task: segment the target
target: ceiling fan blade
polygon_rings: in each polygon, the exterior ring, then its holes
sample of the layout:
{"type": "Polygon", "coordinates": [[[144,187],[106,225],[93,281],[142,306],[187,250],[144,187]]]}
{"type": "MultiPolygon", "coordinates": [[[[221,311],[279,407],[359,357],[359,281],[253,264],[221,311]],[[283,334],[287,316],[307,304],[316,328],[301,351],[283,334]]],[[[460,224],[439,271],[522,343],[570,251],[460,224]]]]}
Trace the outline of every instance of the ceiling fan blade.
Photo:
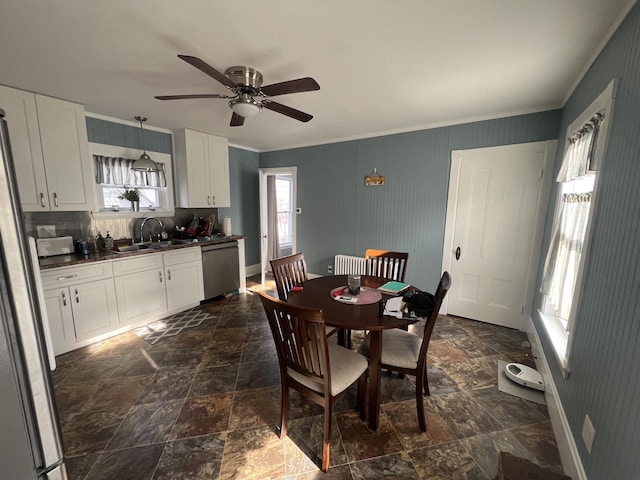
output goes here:
{"type": "Polygon", "coordinates": [[[319,90],[320,88],[317,82],[311,77],[302,78],[278,83],[261,87],[260,91],[269,96],[274,96],[292,93],[296,93],[310,91],[319,90]]]}
{"type": "Polygon", "coordinates": [[[184,95],[169,95],[155,96],[156,99],[161,100],[168,100],[187,99],[191,99],[214,98],[223,98],[227,99],[232,97],[226,95],[218,94],[188,94],[184,95]]]}
{"type": "Polygon", "coordinates": [[[193,66],[213,78],[227,87],[231,89],[235,89],[237,85],[222,73],[212,67],[202,60],[196,57],[185,55],[178,55],[179,58],[193,66]]]}
{"type": "Polygon", "coordinates": [[[234,112],[233,112],[230,124],[230,126],[234,127],[235,126],[242,126],[244,122],[244,117],[241,116],[234,112]]]}
{"type": "Polygon", "coordinates": [[[304,112],[298,110],[273,101],[263,101],[262,103],[263,107],[290,117],[298,120],[302,122],[307,122],[311,120],[313,116],[304,112]]]}

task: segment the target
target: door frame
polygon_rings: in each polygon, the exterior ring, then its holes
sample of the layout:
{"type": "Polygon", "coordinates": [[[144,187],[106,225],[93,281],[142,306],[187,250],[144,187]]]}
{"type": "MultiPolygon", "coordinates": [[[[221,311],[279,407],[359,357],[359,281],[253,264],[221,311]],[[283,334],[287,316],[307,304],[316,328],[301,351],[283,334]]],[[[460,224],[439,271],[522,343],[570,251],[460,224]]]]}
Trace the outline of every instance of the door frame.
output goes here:
{"type": "MultiPolygon", "coordinates": [[[[533,231],[534,236],[529,255],[523,303],[524,307],[519,320],[519,330],[525,331],[528,324],[527,320],[530,316],[535,289],[535,284],[540,260],[543,235],[553,176],[557,140],[523,143],[471,149],[451,150],[451,166],[448,193],[442,265],[442,271],[449,271],[455,258],[454,231],[456,216],[458,207],[457,202],[463,153],[473,151],[482,151],[488,154],[492,151],[504,153],[505,149],[510,149],[516,154],[522,150],[529,150],[537,145],[545,154],[543,168],[542,181],[539,191],[533,231]]],[[[443,314],[448,314],[448,301],[446,296],[440,309],[443,314]]]]}
{"type": "Polygon", "coordinates": [[[267,186],[266,184],[268,176],[283,175],[292,175],[292,209],[293,213],[292,218],[292,253],[297,253],[297,171],[297,167],[291,166],[291,167],[259,168],[259,176],[260,224],[260,254],[261,276],[261,282],[264,286],[267,269],[266,246],[266,235],[268,218],[267,205],[267,186]]]}

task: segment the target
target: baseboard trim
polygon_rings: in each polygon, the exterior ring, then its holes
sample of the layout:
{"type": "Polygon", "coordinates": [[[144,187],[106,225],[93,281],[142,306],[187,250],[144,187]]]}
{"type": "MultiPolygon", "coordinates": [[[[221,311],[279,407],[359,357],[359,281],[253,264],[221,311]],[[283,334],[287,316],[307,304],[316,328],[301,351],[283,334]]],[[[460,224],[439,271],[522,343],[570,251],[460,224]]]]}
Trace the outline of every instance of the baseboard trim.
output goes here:
{"type": "Polygon", "coordinates": [[[530,315],[527,320],[527,332],[529,336],[533,355],[536,357],[536,365],[538,370],[542,376],[545,384],[545,398],[562,463],[566,475],[570,476],[573,480],[588,480],[582,464],[579,452],[555,384],[552,377],[547,360],[541,345],[540,338],[536,330],[530,315]]]}

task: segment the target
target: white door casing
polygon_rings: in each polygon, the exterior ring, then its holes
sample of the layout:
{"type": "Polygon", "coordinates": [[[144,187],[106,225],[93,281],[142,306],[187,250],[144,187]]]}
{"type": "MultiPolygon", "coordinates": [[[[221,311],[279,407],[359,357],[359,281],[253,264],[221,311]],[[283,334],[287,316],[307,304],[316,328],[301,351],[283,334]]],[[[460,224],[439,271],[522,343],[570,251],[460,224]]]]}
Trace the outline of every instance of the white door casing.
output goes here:
{"type": "MultiPolygon", "coordinates": [[[[261,282],[264,286],[266,273],[269,269],[267,256],[268,240],[267,236],[268,228],[267,193],[267,177],[270,175],[278,175],[287,174],[292,176],[292,200],[294,212],[296,211],[297,203],[297,167],[281,167],[277,168],[265,168],[259,170],[259,186],[260,208],[260,232],[261,272],[261,282]]],[[[296,220],[297,212],[292,215],[292,253],[297,253],[296,240],[296,220]]]]}
{"type": "Polygon", "coordinates": [[[452,285],[443,308],[446,313],[522,330],[526,324],[522,321],[530,312],[540,251],[544,218],[548,201],[556,142],[550,141],[467,150],[453,151],[449,190],[443,260],[443,270],[448,270],[452,277],[452,285]]]}

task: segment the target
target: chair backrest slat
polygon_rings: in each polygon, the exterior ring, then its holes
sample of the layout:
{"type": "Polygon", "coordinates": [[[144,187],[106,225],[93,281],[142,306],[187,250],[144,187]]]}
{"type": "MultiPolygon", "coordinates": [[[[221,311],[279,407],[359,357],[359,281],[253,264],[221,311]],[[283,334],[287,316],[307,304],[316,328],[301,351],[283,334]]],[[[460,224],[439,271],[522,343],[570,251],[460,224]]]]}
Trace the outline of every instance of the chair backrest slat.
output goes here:
{"type": "Polygon", "coordinates": [[[283,301],[287,301],[288,295],[292,288],[308,279],[307,266],[302,253],[297,253],[292,255],[271,260],[270,262],[278,294],[279,299],[283,301]]]}
{"type": "Polygon", "coordinates": [[[409,253],[403,252],[397,252],[373,249],[367,249],[365,255],[368,260],[367,266],[368,270],[367,274],[383,278],[404,282],[405,280],[408,258],[409,253]]]}
{"type": "Polygon", "coordinates": [[[443,301],[451,285],[451,278],[449,273],[446,270],[442,275],[435,294],[434,295],[435,302],[434,307],[429,317],[426,322],[423,334],[423,340],[419,356],[421,362],[426,356],[426,354],[430,340],[431,335],[443,301]]]}
{"type": "Polygon", "coordinates": [[[274,299],[260,291],[261,300],[264,306],[276,346],[282,375],[286,375],[289,368],[318,382],[325,385],[325,391],[329,392],[330,379],[329,370],[328,347],[323,312],[319,310],[290,305],[285,302],[274,299]]]}

